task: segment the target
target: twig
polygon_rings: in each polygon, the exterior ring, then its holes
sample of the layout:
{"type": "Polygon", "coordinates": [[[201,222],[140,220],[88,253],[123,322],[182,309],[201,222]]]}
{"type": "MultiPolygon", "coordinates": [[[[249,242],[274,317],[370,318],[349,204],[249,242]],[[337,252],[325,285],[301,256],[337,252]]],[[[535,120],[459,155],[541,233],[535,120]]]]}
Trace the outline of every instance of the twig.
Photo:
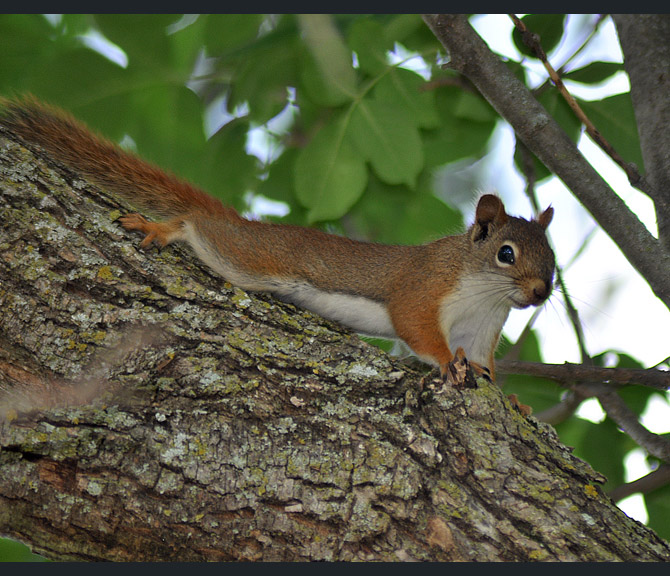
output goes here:
{"type": "Polygon", "coordinates": [[[639,423],[637,414],[630,409],[619,396],[616,392],[612,391],[598,394],[597,397],[603,409],[609,417],[613,419],[619,427],[625,431],[637,444],[643,448],[650,454],[666,462],[670,462],[670,441],[662,436],[652,433],[639,423]]]}
{"type": "Polygon", "coordinates": [[[554,84],[582,124],[584,124],[586,131],[595,143],[619,165],[625,172],[631,185],[637,188],[653,198],[655,197],[650,185],[640,174],[635,164],[627,162],[623,159],[609,142],[600,133],[564,85],[560,76],[550,63],[540,43],[539,37],[527,29],[523,21],[513,14],[509,15],[521,35],[523,42],[534,51],[543,64],[554,84]]]}
{"type": "Polygon", "coordinates": [[[573,303],[564,281],[561,268],[557,266],[556,269],[558,283],[562,292],[567,314],[575,332],[579,346],[582,363],[588,362],[590,359],[585,343],[583,327],[577,310],[573,303]]]}
{"type": "MultiPolygon", "coordinates": [[[[586,361],[589,357],[585,346],[583,329],[580,321],[578,312],[573,304],[564,282],[561,268],[556,265],[556,270],[557,284],[559,285],[564,298],[567,314],[572,324],[576,334],[580,350],[582,363],[586,361]]],[[[528,198],[531,203],[536,214],[539,213],[539,204],[536,196],[535,189],[536,175],[531,153],[523,142],[517,140],[517,147],[520,152],[522,160],[521,168],[527,183],[525,191],[528,198]]]]}
{"type": "Polygon", "coordinates": [[[478,95],[480,94],[477,90],[467,78],[460,76],[443,76],[427,81],[419,87],[419,91],[424,92],[434,90],[444,86],[452,86],[460,88],[478,95]]]}
{"type": "Polygon", "coordinates": [[[656,369],[634,369],[601,367],[570,363],[558,364],[550,364],[530,362],[510,361],[502,359],[496,362],[496,372],[508,374],[522,374],[541,377],[556,381],[560,384],[571,388],[576,383],[582,382],[586,383],[593,382],[615,385],[637,384],[663,391],[670,389],[670,372],[656,369]]]}
{"type": "Polygon", "coordinates": [[[577,390],[568,392],[561,401],[542,411],[534,414],[537,419],[548,424],[555,425],[567,419],[572,416],[574,412],[580,405],[584,398],[577,390]]]}
{"type": "Polygon", "coordinates": [[[661,390],[670,389],[670,373],[654,369],[642,370],[614,368],[604,368],[573,364],[553,365],[524,362],[507,362],[503,360],[496,364],[497,371],[503,373],[521,373],[549,378],[569,387],[574,392],[574,396],[537,416],[541,420],[550,422],[562,418],[564,412],[570,409],[587,397],[596,397],[607,415],[636,443],[650,454],[670,464],[670,441],[646,429],[639,421],[638,415],[629,408],[616,392],[617,385],[635,383],[661,390]],[[582,384],[575,385],[576,381],[582,384]]]}
{"type": "Polygon", "coordinates": [[[670,483],[670,465],[661,465],[655,470],[643,477],[631,482],[618,486],[609,492],[609,496],[616,502],[617,502],[635,493],[639,492],[645,494],[670,483]]]}
{"type": "MultiPolygon", "coordinates": [[[[607,15],[603,14],[599,14],[597,20],[587,36],[578,48],[572,52],[558,69],[557,71],[559,75],[562,75],[565,70],[566,66],[588,47],[589,42],[595,37],[598,30],[604,21],[607,15]]],[[[537,90],[543,90],[546,85],[551,83],[551,79],[549,77],[542,85],[537,88],[537,90]]]]}

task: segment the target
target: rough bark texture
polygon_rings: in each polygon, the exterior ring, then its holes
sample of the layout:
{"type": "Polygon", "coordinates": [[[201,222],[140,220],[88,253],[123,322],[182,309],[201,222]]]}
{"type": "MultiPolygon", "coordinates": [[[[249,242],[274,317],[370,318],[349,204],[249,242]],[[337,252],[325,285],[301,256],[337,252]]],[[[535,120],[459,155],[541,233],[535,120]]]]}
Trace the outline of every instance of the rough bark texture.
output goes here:
{"type": "Polygon", "coordinates": [[[631,93],[645,165],[645,176],[651,185],[657,214],[660,239],[664,242],[666,249],[670,251],[670,135],[668,131],[670,124],[670,14],[614,14],[612,17],[616,25],[619,38],[625,58],[624,65],[631,83],[631,93]]]}
{"type": "Polygon", "coordinates": [[[626,517],[600,489],[602,478],[558,441],[552,429],[514,409],[496,386],[482,381],[474,388],[440,388],[363,341],[318,317],[267,297],[245,294],[207,271],[184,249],[138,251],[138,237],[125,233],[115,221],[125,207],[69,172],[38,157],[0,135],[0,534],[26,541],[34,551],[53,559],[164,560],[670,560],[670,546],[642,525],[626,517]]]}

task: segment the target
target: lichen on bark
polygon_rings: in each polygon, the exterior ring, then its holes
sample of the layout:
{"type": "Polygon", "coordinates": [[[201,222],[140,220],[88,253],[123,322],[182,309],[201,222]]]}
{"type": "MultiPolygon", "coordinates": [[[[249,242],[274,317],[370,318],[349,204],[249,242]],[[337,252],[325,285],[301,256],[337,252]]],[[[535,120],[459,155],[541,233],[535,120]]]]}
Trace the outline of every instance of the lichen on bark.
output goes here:
{"type": "Polygon", "coordinates": [[[205,269],[185,248],[139,251],[137,238],[123,231],[115,221],[128,207],[64,169],[23,149],[10,139],[0,139],[0,399],[0,533],[28,542],[35,551],[53,559],[177,560],[669,560],[670,547],[647,528],[626,517],[600,490],[602,478],[561,444],[551,428],[519,413],[497,386],[480,380],[475,388],[444,387],[325,320],[268,296],[247,294],[205,269]]]}

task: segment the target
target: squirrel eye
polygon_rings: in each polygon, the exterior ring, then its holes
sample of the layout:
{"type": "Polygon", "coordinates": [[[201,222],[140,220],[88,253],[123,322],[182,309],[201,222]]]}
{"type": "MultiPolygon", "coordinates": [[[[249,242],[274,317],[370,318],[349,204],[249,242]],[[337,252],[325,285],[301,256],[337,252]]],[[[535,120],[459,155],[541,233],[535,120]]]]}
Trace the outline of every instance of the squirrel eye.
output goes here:
{"type": "Polygon", "coordinates": [[[513,247],[505,243],[499,250],[497,255],[497,259],[500,264],[507,265],[513,265],[515,262],[515,253],[513,247]]]}

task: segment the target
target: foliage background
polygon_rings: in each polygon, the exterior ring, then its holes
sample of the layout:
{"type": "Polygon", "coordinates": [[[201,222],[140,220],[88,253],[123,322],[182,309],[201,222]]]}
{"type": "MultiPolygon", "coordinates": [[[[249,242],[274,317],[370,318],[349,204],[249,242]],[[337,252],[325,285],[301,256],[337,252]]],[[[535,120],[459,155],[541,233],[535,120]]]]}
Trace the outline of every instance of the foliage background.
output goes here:
{"type": "MultiPolygon", "coordinates": [[[[29,93],[68,110],[99,132],[196,184],[247,214],[320,227],[336,233],[388,243],[420,243],[462,230],[483,181],[482,170],[502,120],[481,96],[453,72],[441,66],[446,60],[436,39],[418,15],[162,15],[67,15],[46,18],[41,15],[0,15],[0,94],[7,96],[29,93]],[[258,201],[268,198],[281,204],[258,201]]],[[[608,478],[610,489],[626,481],[625,457],[637,447],[608,417],[598,423],[575,415],[555,426],[564,442],[608,478]]],[[[585,85],[597,85],[623,70],[621,63],[584,59],[592,34],[605,20],[595,16],[578,22],[559,14],[526,16],[527,27],[540,34],[546,53],[564,43],[571,26],[582,26],[585,40],[565,59],[564,78],[585,85]],[[576,53],[582,53],[579,66],[569,65],[576,53]]],[[[626,92],[580,104],[623,157],[643,166],[630,96],[626,92]]],[[[535,59],[514,35],[521,56],[506,63],[535,90],[539,100],[576,142],[583,128],[555,89],[538,74],[535,59]]],[[[505,392],[517,394],[538,413],[560,401],[564,391],[554,383],[529,377],[506,377],[505,392]]],[[[667,486],[645,495],[649,525],[666,538],[670,537],[670,490],[667,486]]],[[[506,340],[500,350],[523,360],[542,362],[542,347],[531,321],[516,343],[506,340]]],[[[597,350],[592,359],[595,364],[642,367],[642,362],[623,350],[597,350]]],[[[629,406],[641,415],[652,397],[667,404],[667,398],[642,387],[628,387],[622,394],[629,406]]],[[[568,266],[589,249],[589,235],[579,231],[576,249],[567,254],[557,248],[559,263],[568,266]]],[[[15,544],[0,541],[0,559],[18,559],[15,544]]],[[[551,177],[537,160],[533,165],[538,183],[551,177]]],[[[560,314],[562,294],[555,293],[551,305],[560,314]]],[[[513,161],[524,162],[519,149],[513,161]]],[[[522,185],[512,193],[523,197],[522,185]]]]}

